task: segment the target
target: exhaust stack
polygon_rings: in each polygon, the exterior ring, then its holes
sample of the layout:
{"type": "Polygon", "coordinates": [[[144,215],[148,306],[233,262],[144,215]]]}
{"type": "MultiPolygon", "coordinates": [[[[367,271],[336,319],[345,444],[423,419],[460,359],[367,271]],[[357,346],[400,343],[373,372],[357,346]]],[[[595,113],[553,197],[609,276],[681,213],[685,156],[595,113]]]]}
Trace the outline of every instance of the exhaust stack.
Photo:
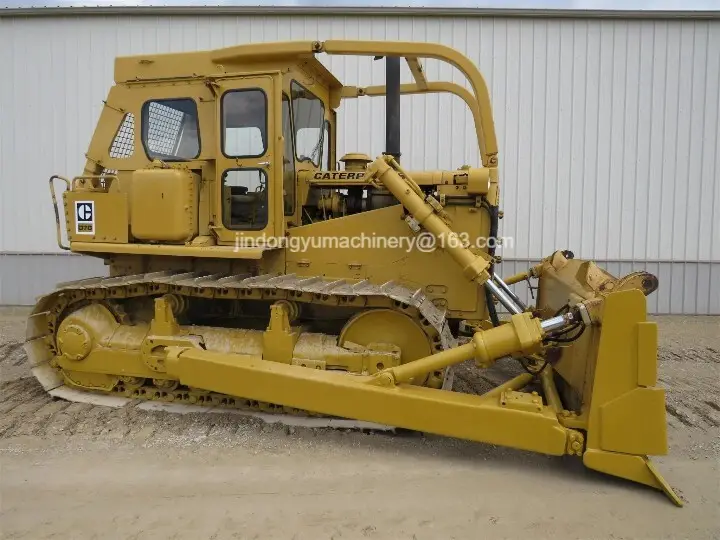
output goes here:
{"type": "Polygon", "coordinates": [[[386,56],[385,60],[386,70],[386,145],[385,154],[391,155],[398,161],[401,155],[400,150],[400,57],[394,56],[386,56]]]}

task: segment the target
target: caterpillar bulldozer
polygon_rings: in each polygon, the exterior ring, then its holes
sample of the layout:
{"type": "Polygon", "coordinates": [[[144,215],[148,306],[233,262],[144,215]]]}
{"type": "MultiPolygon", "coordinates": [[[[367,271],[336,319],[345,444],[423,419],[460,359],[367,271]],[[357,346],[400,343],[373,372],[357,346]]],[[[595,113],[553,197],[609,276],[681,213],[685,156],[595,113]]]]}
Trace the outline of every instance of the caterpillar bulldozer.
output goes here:
{"type": "Polygon", "coordinates": [[[55,175],[50,180],[60,248],[105,260],[108,275],[64,283],[38,300],[28,321],[26,349],[36,377],[53,396],[62,390],[137,399],[372,423],[556,455],[577,455],[587,467],[663,490],[675,504],[683,504],[647,457],[667,453],[664,389],[657,387],[657,327],[646,319],[646,297],[659,286],[656,277],[640,271],[618,278],[562,249],[522,273],[501,279],[495,249],[499,219],[499,156],[487,85],[475,65],[457,50],[433,43],[329,40],[249,44],[209,51],[118,57],[115,62],[114,79],[91,140],[83,173],[71,179],[55,175]],[[400,165],[400,102],[402,95],[450,93],[464,100],[473,120],[480,163],[451,170],[412,171],[400,165]],[[358,152],[336,157],[337,111],[344,100],[385,96],[386,151],[374,159],[358,152]],[[503,357],[520,363],[523,372],[480,396],[452,390],[453,366],[470,360],[487,369],[503,357]],[[318,54],[358,56],[385,62],[385,86],[344,86],[319,60],[318,54]],[[427,59],[448,63],[464,73],[469,85],[427,79],[422,61],[427,59]],[[524,305],[512,285],[537,279],[535,305],[524,305]],[[401,82],[401,63],[406,62],[413,82],[401,82]],[[59,209],[54,186],[65,183],[59,209]],[[433,241],[435,249],[421,249],[420,239],[433,241]],[[63,211],[67,243],[60,229],[63,211]]]}

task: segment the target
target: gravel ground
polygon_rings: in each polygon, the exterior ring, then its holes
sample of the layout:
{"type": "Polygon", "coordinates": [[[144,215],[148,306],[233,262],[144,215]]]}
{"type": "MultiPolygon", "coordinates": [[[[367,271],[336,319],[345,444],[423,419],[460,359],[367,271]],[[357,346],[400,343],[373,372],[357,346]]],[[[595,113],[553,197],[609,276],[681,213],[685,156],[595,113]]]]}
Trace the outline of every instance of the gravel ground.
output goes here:
{"type": "MultiPolygon", "coordinates": [[[[489,536],[501,538],[720,538],[720,319],[709,317],[660,317],[660,380],[667,390],[670,455],[656,459],[659,469],[688,502],[684,509],[676,509],[656,491],[584,469],[577,458],[555,458],[448,438],[407,434],[367,433],[325,429],[288,428],[233,414],[181,414],[140,410],[135,403],[116,408],[66,402],[48,397],[30,375],[22,346],[24,318],[15,315],[0,317],[0,538],[14,538],[475,538],[489,536]]],[[[456,375],[456,390],[483,391],[515,368],[502,361],[496,370],[481,373],[464,364],[456,375]]]]}

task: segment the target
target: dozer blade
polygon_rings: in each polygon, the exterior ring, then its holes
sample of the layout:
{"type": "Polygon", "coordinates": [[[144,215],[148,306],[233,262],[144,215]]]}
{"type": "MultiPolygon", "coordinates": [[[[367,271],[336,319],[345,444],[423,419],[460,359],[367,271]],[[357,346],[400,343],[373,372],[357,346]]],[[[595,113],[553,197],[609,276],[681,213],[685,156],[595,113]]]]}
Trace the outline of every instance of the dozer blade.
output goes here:
{"type": "Polygon", "coordinates": [[[679,507],[683,503],[652,464],[647,455],[663,455],[667,453],[665,390],[657,387],[657,325],[646,321],[646,302],[643,293],[637,289],[609,294],[604,302],[599,340],[590,396],[585,396],[583,401],[589,404],[587,447],[583,457],[584,464],[590,468],[651,486],[664,492],[679,507]]]}
{"type": "Polygon", "coordinates": [[[587,432],[583,462],[589,468],[651,486],[664,492],[679,507],[683,503],[649,460],[648,455],[667,455],[665,391],[657,386],[657,325],[646,318],[646,298],[657,286],[657,279],[649,274],[637,273],[618,280],[591,262],[555,256],[545,262],[540,276],[538,306],[544,317],[552,315],[569,303],[585,300],[590,308],[594,324],[588,325],[578,338],[558,344],[559,359],[553,363],[557,386],[565,409],[579,412],[575,426],[587,432]]]}

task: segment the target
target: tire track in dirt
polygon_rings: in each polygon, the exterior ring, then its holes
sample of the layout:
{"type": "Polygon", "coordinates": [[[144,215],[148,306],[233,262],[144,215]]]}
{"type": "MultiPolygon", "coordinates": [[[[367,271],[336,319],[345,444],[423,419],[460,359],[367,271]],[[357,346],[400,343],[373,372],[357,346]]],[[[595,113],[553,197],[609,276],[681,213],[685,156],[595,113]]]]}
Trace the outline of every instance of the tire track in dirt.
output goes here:
{"type": "Polygon", "coordinates": [[[666,409],[669,415],[688,427],[702,429],[714,429],[720,426],[720,405],[715,401],[718,390],[717,383],[720,379],[720,354],[715,347],[678,347],[679,343],[673,343],[668,347],[661,347],[658,354],[660,361],[659,370],[661,374],[658,379],[666,389],[666,409]]]}
{"type": "Polygon", "coordinates": [[[4,363],[14,366],[19,366],[26,362],[26,357],[23,348],[23,343],[19,342],[10,342],[0,347],[0,362],[0,366],[4,363]]]}

